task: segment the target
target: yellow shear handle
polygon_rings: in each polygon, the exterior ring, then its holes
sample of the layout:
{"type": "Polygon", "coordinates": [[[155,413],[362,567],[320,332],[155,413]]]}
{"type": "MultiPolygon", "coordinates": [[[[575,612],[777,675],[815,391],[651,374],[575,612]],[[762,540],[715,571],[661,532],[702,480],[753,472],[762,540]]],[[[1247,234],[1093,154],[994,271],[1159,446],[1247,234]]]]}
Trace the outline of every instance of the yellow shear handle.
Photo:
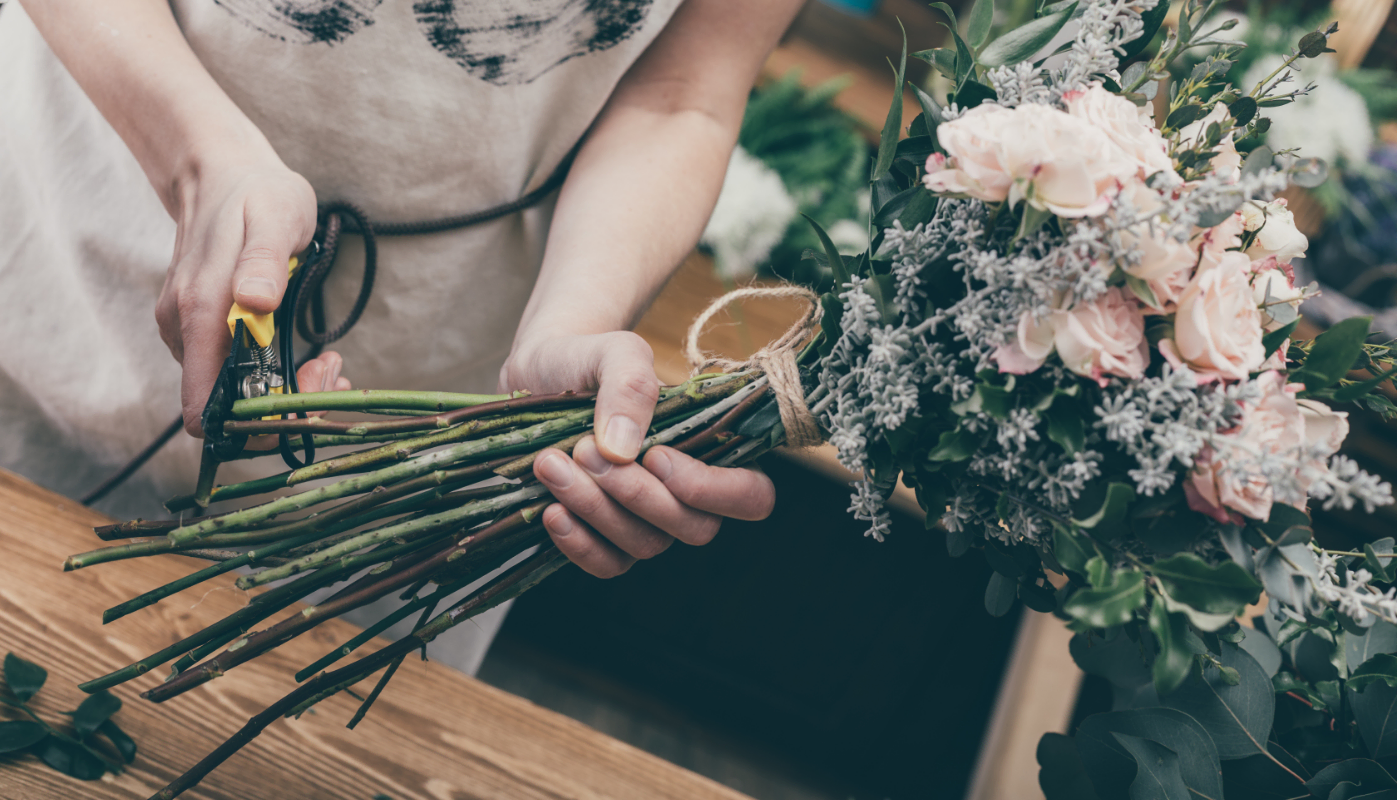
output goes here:
{"type": "MultiPolygon", "coordinates": [[[[238,303],[234,301],[227,320],[231,335],[235,332],[237,321],[242,320],[246,329],[260,347],[266,347],[271,344],[275,331],[274,317],[273,313],[261,314],[256,314],[244,308],[238,303]]],[[[288,274],[289,280],[299,266],[298,257],[294,256],[289,259],[288,266],[288,274]]]]}

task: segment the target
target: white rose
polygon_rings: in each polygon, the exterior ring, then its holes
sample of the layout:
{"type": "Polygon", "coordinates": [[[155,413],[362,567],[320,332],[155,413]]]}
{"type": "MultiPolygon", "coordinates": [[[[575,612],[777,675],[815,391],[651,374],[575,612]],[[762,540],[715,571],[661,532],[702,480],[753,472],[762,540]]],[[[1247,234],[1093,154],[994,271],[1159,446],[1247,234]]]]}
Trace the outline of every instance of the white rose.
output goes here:
{"type": "Polygon", "coordinates": [[[1112,375],[1127,378],[1141,378],[1149,361],[1141,307],[1126,288],[1110,288],[1093,302],[1080,304],[1070,310],[1052,312],[1055,349],[1067,368],[1076,374],[1093,379],[1102,386],[1107,384],[1107,376],[1112,375]]]}
{"type": "Polygon", "coordinates": [[[1162,351],[1169,361],[1186,364],[1205,382],[1212,380],[1244,380],[1263,363],[1266,356],[1262,343],[1262,330],[1248,271],[1248,258],[1237,251],[1224,253],[1216,268],[1199,269],[1178,300],[1172,339],[1162,340],[1162,351]]]}
{"type": "Polygon", "coordinates": [[[1238,212],[1242,218],[1244,231],[1251,232],[1259,230],[1264,225],[1265,219],[1265,214],[1262,204],[1251,201],[1245,203],[1238,212]]]}
{"type": "Polygon", "coordinates": [[[1165,171],[1175,177],[1174,165],[1167,152],[1169,145],[1157,130],[1144,122],[1138,106],[1121,96],[1103,89],[1099,83],[1092,83],[1089,89],[1067,92],[1064,97],[1068,113],[1087,121],[1104,132],[1138,167],[1138,177],[1143,178],[1165,171]]]}
{"type": "Polygon", "coordinates": [[[1166,313],[1173,309],[1180,294],[1189,281],[1199,256],[1190,243],[1179,241],[1168,234],[1168,221],[1162,216],[1167,207],[1159,193],[1138,179],[1123,190],[1128,193],[1140,217],[1155,217],[1120,230],[1118,234],[1121,243],[1126,247],[1136,247],[1142,256],[1137,263],[1123,266],[1125,272],[1146,282],[1159,302],[1156,311],[1166,313]]]}
{"type": "Polygon", "coordinates": [[[1271,255],[1281,261],[1289,261],[1306,253],[1309,243],[1307,238],[1296,227],[1293,214],[1286,206],[1286,199],[1280,198],[1260,208],[1263,220],[1254,239],[1245,251],[1253,262],[1271,255]]]}
{"type": "MultiPolygon", "coordinates": [[[[1234,432],[1217,437],[1218,448],[1204,450],[1197,458],[1197,467],[1185,484],[1187,499],[1191,508],[1223,522],[1231,522],[1231,511],[1256,520],[1268,520],[1275,499],[1271,481],[1260,472],[1241,472],[1238,464],[1254,462],[1267,455],[1293,454],[1309,440],[1307,413],[1295,396],[1296,386],[1287,384],[1281,372],[1265,372],[1256,380],[1261,392],[1258,400],[1244,405],[1239,426],[1234,432]]],[[[1334,435],[1337,429],[1335,419],[1318,423],[1320,432],[1325,426],[1327,435],[1334,435]]],[[[1345,437],[1345,418],[1340,422],[1345,437]]]]}
{"type": "Polygon", "coordinates": [[[1014,205],[1024,199],[1034,206],[1066,218],[1096,216],[1106,212],[1119,187],[1136,175],[1137,165],[1101,130],[1079,118],[1048,106],[1029,104],[1010,110],[986,103],[938,127],[938,138],[947,155],[935,154],[928,159],[924,184],[932,192],[962,195],[990,202],[1008,200],[1014,205]]]}
{"type": "MultiPolygon", "coordinates": [[[[1303,303],[1304,295],[1300,289],[1294,287],[1291,279],[1276,268],[1256,269],[1251,282],[1256,306],[1259,307],[1259,320],[1265,331],[1273,331],[1283,327],[1291,318],[1285,321],[1278,321],[1278,317],[1286,317],[1287,315],[1275,313],[1271,314],[1265,304],[1286,303],[1296,309],[1303,303]]],[[[1271,264],[1276,262],[1266,261],[1271,264]]]]}
{"type": "MultiPolygon", "coordinates": [[[[1213,123],[1220,123],[1222,129],[1234,127],[1227,108],[1223,103],[1217,103],[1207,116],[1183,127],[1178,133],[1178,141],[1189,146],[1201,145],[1200,139],[1208,127],[1213,123]]],[[[1210,163],[1215,174],[1223,174],[1233,179],[1240,178],[1240,169],[1243,159],[1237,151],[1231,134],[1227,132],[1211,150],[1216,153],[1210,163]]]]}

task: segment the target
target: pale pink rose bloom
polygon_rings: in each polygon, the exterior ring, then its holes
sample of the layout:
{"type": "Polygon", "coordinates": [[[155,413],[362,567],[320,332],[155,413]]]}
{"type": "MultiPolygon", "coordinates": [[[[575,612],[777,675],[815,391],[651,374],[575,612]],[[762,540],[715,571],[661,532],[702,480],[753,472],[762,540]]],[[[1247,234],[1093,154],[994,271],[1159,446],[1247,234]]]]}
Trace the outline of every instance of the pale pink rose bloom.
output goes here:
{"type": "Polygon", "coordinates": [[[1179,241],[1168,234],[1167,220],[1159,218],[1165,210],[1165,204],[1160,194],[1138,179],[1124,188],[1141,216],[1158,216],[1157,225],[1147,220],[1119,231],[1120,242],[1126,246],[1136,246],[1142,255],[1138,263],[1124,268],[1125,272],[1146,282],[1159,302],[1152,310],[1157,313],[1168,313],[1174,310],[1178,297],[1190,280],[1199,255],[1191,243],[1179,241]]]}
{"type": "Polygon", "coordinates": [[[1239,248],[1242,243],[1241,235],[1244,229],[1244,217],[1237,212],[1214,227],[1200,232],[1198,236],[1199,240],[1200,257],[1198,265],[1199,270],[1215,268],[1229,251],[1239,248]]]}
{"type": "Polygon", "coordinates": [[[1012,177],[1005,168],[1002,157],[1002,135],[1016,112],[994,104],[983,104],[967,111],[956,120],[939,124],[937,131],[939,142],[949,156],[937,153],[930,156],[926,164],[925,186],[934,193],[962,195],[988,202],[1005,201],[1012,183],[1012,177]]]}
{"type": "MultiPolygon", "coordinates": [[[[1239,427],[1221,436],[1221,446],[1214,450],[1207,446],[1197,458],[1197,466],[1184,486],[1190,508],[1224,522],[1239,522],[1238,515],[1260,520],[1268,519],[1274,500],[1273,488],[1265,476],[1256,472],[1240,474],[1229,466],[1256,462],[1259,455],[1298,455],[1321,444],[1328,457],[1339,449],[1348,431],[1347,414],[1336,412],[1316,401],[1296,399],[1299,384],[1287,384],[1283,372],[1262,373],[1258,379],[1261,395],[1257,402],[1245,404],[1239,427]]],[[[1324,465],[1325,456],[1311,465],[1320,470],[1324,465]]],[[[1297,507],[1305,508],[1305,500],[1298,500],[1297,507]]]]}
{"type": "Polygon", "coordinates": [[[1105,386],[1109,375],[1136,379],[1143,375],[1148,362],[1148,352],[1141,306],[1128,289],[1116,287],[1109,289],[1093,302],[1080,304],[1066,311],[1052,312],[1055,350],[1068,369],[1079,375],[1090,378],[1105,386]]]}
{"type": "Polygon", "coordinates": [[[1139,179],[1161,172],[1167,172],[1175,179],[1174,163],[1167,153],[1168,144],[1159,131],[1145,122],[1138,106],[1121,96],[1108,91],[1096,82],[1087,89],[1068,92],[1063,97],[1069,114],[1086,120],[1104,132],[1137,166],[1139,179]]]}
{"type": "Polygon", "coordinates": [[[937,128],[939,141],[948,156],[931,155],[926,165],[925,186],[935,193],[963,195],[990,202],[1008,200],[1014,205],[1025,199],[1037,208],[1068,218],[1104,214],[1120,186],[1136,174],[1137,165],[1100,130],[1086,121],[1051,107],[1033,104],[1007,109],[986,103],[937,128]]]}
{"type": "Polygon", "coordinates": [[[1244,380],[1261,366],[1266,356],[1262,343],[1262,331],[1250,279],[1248,258],[1241,252],[1225,252],[1215,268],[1199,269],[1178,300],[1172,339],[1164,339],[1159,346],[1170,363],[1188,365],[1203,383],[1215,380],[1244,380]]]}
{"type": "Polygon", "coordinates": [[[1287,202],[1285,198],[1279,198],[1261,207],[1255,207],[1255,211],[1262,211],[1262,217],[1255,238],[1245,251],[1253,261],[1272,255],[1280,262],[1288,262],[1305,254],[1309,244],[1307,237],[1297,229],[1292,212],[1286,208],[1287,202]]]}
{"type": "MultiPolygon", "coordinates": [[[[1210,163],[1214,172],[1236,180],[1240,177],[1240,170],[1243,159],[1236,149],[1232,135],[1228,133],[1211,150],[1216,153],[1210,163]]],[[[1219,122],[1222,129],[1227,129],[1233,126],[1227,107],[1222,103],[1217,103],[1207,116],[1183,127],[1179,132],[1179,141],[1184,145],[1190,146],[1197,144],[1210,124],[1219,122]]]]}
{"type": "Polygon", "coordinates": [[[1040,368],[1054,348],[1055,332],[1050,316],[1037,321],[1030,312],[1024,312],[1018,324],[1015,339],[997,349],[993,354],[993,359],[997,362],[1000,373],[1028,374],[1040,368]]]}

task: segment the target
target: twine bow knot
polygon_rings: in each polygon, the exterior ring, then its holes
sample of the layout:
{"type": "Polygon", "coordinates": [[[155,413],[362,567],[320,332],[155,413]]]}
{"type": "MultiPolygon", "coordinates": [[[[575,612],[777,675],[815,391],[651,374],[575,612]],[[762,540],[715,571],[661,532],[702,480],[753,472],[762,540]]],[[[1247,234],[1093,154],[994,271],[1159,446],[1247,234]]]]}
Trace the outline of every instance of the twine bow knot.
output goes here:
{"type": "Polygon", "coordinates": [[[752,286],[733,290],[712,302],[691,324],[685,342],[685,354],[694,375],[713,370],[732,371],[748,368],[758,368],[766,374],[777,402],[788,445],[799,448],[815,446],[823,442],[821,431],[806,403],[796,357],[821,322],[822,310],[818,295],[804,287],[792,285],[775,286],[752,286]],[[742,361],[715,356],[701,351],[698,341],[706,324],[713,316],[733,302],[757,297],[776,298],[799,298],[806,301],[808,306],[804,313],[785,333],[742,361]]]}

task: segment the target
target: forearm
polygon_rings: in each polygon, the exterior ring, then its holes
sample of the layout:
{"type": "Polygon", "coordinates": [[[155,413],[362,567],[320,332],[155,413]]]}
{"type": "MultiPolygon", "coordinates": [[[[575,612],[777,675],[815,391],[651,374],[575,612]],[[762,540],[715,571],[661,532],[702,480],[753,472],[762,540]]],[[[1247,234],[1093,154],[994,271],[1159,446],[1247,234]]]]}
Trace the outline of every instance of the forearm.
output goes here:
{"type": "Polygon", "coordinates": [[[717,198],[751,87],[767,55],[795,15],[800,0],[775,0],[757,5],[746,0],[686,0],[656,40],[622,80],[590,132],[559,198],[538,283],[517,332],[516,351],[557,335],[602,333],[630,328],[673,271],[696,244],[717,198]]]}
{"type": "Polygon", "coordinates": [[[717,197],[737,131],[737,121],[731,125],[694,110],[660,111],[644,108],[622,108],[601,118],[579,155],[557,205],[537,286],[522,320],[518,336],[525,340],[559,334],[596,333],[630,328],[684,257],[695,247],[717,197]]]}
{"type": "Polygon", "coordinates": [[[174,215],[180,205],[180,196],[198,176],[210,153],[220,153],[225,160],[276,158],[265,138],[211,77],[189,46],[164,0],[20,0],[49,45],[137,159],[167,209],[174,215]]]}

